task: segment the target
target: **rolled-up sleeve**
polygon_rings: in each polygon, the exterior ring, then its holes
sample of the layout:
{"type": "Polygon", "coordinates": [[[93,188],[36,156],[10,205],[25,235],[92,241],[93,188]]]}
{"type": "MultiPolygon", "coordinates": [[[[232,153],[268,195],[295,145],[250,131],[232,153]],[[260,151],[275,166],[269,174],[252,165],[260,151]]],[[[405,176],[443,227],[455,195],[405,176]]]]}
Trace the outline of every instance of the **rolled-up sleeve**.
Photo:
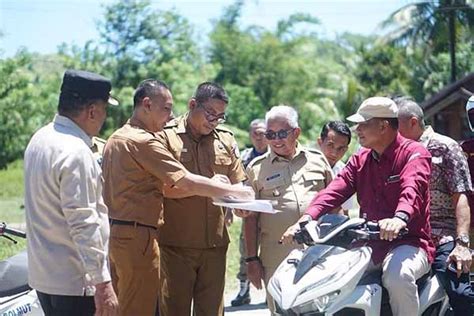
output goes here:
{"type": "Polygon", "coordinates": [[[164,182],[165,184],[172,185],[181,179],[186,175],[187,171],[183,165],[178,161],[176,159],[169,150],[165,148],[158,138],[150,138],[147,142],[139,143],[137,145],[136,151],[133,156],[139,163],[146,170],[154,176],[164,182]]]}
{"type": "Polygon", "coordinates": [[[60,192],[61,208],[64,214],[72,240],[75,245],[80,258],[83,264],[85,272],[91,277],[91,284],[97,284],[111,280],[107,262],[107,251],[106,247],[107,243],[101,231],[101,225],[109,225],[108,222],[103,222],[97,208],[97,187],[101,177],[99,167],[94,160],[92,153],[78,149],[77,151],[69,154],[65,159],[60,172],[60,192]]]}

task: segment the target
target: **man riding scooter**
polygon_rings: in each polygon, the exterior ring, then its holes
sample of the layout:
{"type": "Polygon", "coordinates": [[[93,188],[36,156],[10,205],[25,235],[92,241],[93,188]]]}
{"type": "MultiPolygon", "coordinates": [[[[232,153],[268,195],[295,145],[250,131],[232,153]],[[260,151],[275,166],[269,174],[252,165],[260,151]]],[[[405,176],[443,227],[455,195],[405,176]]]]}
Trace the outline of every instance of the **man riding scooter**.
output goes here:
{"type": "MultiPolygon", "coordinates": [[[[357,123],[356,130],[362,149],[352,157],[346,166],[332,182],[313,199],[305,214],[298,222],[316,219],[338,207],[356,192],[361,210],[361,216],[373,221],[378,221],[380,228],[380,239],[368,242],[373,250],[371,270],[382,270],[382,283],[389,293],[392,311],[395,316],[419,314],[419,300],[416,281],[430,270],[434,255],[434,247],[430,237],[431,231],[429,220],[429,183],[431,155],[422,145],[402,137],[398,132],[397,105],[390,99],[382,97],[373,97],[364,101],[355,115],[349,116],[348,120],[357,123]],[[395,239],[402,228],[408,228],[409,232],[401,239],[395,239]]],[[[298,223],[288,228],[281,238],[282,243],[293,243],[293,236],[299,227],[298,223]]]]}

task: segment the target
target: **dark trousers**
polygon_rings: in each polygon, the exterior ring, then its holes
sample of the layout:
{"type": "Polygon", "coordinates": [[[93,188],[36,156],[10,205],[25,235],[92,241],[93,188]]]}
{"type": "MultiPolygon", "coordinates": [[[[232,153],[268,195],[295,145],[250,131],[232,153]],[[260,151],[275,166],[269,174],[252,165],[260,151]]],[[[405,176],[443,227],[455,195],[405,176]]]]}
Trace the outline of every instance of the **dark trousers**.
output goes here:
{"type": "Polygon", "coordinates": [[[239,238],[239,252],[240,256],[239,261],[239,270],[237,275],[237,279],[243,282],[247,281],[247,269],[245,260],[246,254],[245,246],[244,233],[244,224],[242,220],[241,232],[239,238]]]}
{"type": "Polygon", "coordinates": [[[46,316],[58,316],[62,315],[75,316],[86,316],[90,315],[93,316],[95,312],[95,305],[93,296],[75,296],[53,295],[44,293],[37,291],[38,298],[41,304],[41,306],[46,316]]]}
{"type": "Polygon", "coordinates": [[[432,266],[440,281],[448,295],[450,304],[453,309],[455,315],[474,315],[474,310],[471,305],[474,296],[471,289],[469,273],[463,273],[458,279],[456,272],[449,270],[446,261],[449,255],[455,246],[455,242],[453,241],[438,246],[436,249],[436,254],[434,262],[432,266]]]}

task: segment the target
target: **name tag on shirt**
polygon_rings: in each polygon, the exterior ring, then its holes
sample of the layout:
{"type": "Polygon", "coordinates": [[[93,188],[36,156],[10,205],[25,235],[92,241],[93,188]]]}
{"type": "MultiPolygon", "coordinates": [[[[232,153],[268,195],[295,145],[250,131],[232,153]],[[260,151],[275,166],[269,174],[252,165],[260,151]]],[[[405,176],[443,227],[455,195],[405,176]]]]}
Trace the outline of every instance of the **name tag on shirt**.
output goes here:
{"type": "Polygon", "coordinates": [[[268,182],[273,181],[281,177],[281,174],[279,173],[275,174],[274,174],[266,178],[267,183],[268,182]]]}
{"type": "Polygon", "coordinates": [[[387,178],[387,182],[388,184],[393,183],[399,182],[400,180],[400,175],[398,174],[396,175],[392,175],[387,178]]]}
{"type": "Polygon", "coordinates": [[[443,158],[441,157],[432,157],[432,163],[437,164],[441,164],[443,160],[443,158]]]}

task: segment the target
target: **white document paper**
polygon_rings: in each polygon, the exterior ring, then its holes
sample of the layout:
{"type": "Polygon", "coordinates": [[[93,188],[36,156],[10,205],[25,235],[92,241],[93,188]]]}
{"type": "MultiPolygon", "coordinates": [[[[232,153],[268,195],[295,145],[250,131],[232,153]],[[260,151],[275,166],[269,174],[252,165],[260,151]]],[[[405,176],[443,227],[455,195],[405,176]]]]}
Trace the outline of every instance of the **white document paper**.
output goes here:
{"type": "Polygon", "coordinates": [[[213,203],[214,205],[226,207],[230,208],[239,209],[250,211],[274,214],[278,212],[274,209],[272,204],[270,200],[247,200],[225,199],[220,200],[215,200],[213,203]]]}

